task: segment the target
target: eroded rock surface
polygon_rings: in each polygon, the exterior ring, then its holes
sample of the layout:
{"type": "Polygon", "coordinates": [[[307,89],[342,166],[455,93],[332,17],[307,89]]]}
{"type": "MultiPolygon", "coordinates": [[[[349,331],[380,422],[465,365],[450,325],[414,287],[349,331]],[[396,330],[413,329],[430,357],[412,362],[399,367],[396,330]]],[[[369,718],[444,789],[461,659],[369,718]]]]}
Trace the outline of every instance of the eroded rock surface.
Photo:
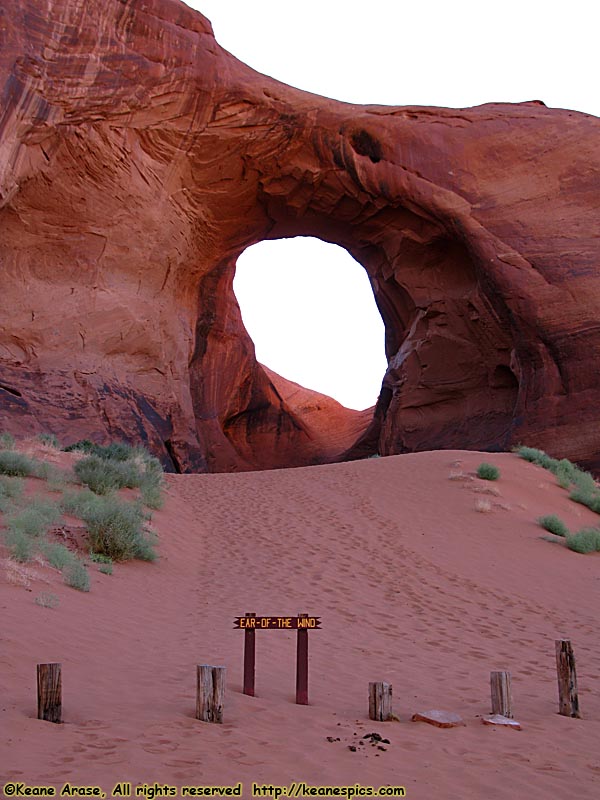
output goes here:
{"type": "Polygon", "coordinates": [[[600,328],[597,321],[600,292],[600,120],[579,113],[548,109],[538,102],[515,105],[490,104],[467,110],[349,105],[296,90],[251,70],[217,45],[207,19],[174,0],[7,0],[0,7],[0,427],[15,432],[50,430],[64,438],[142,438],[171,465],[180,470],[269,468],[330,460],[341,443],[347,457],[435,448],[505,448],[519,440],[600,467],[600,328]],[[315,432],[355,423],[338,410],[317,425],[305,423],[300,406],[288,402],[269,373],[257,363],[231,287],[237,258],[246,247],[262,239],[312,235],[345,247],[367,269],[385,325],[389,366],[369,430],[362,416],[355,446],[346,437],[315,432]]]}

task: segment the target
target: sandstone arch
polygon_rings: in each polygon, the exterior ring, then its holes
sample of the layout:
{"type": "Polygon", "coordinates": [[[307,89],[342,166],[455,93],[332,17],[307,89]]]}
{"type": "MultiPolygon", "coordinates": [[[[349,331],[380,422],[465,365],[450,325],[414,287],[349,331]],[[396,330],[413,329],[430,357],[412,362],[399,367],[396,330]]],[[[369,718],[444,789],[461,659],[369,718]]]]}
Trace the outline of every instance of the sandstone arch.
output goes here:
{"type": "MultiPolygon", "coordinates": [[[[600,124],[594,117],[532,104],[491,104],[467,110],[348,105],[301,92],[255,72],[218,47],[208,20],[175,0],[7,1],[0,12],[0,245],[3,324],[0,334],[0,425],[11,431],[50,429],[66,438],[118,436],[141,438],[178,470],[227,470],[293,465],[344,457],[442,447],[505,448],[520,439],[598,467],[600,447],[598,356],[600,124]],[[312,235],[345,247],[368,271],[385,324],[389,367],[373,422],[359,421],[350,439],[323,437],[286,400],[286,390],[256,363],[231,290],[234,261],[245,247],[264,238],[312,235]]],[[[331,425],[348,425],[329,407],[331,425]]]]}

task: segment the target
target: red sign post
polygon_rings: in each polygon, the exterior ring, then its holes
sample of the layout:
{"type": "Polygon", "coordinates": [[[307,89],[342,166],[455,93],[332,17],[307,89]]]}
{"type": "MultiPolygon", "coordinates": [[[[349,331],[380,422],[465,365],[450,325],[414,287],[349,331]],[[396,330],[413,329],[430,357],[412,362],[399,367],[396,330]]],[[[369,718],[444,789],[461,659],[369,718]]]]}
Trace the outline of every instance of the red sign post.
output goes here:
{"type": "MultiPolygon", "coordinates": [[[[244,665],[243,688],[243,693],[251,696],[255,696],[255,628],[249,625],[245,628],[244,647],[244,665]]],[[[246,613],[246,619],[256,617],[255,613],[246,613]]]]}
{"type": "Polygon", "coordinates": [[[320,618],[311,616],[307,614],[299,614],[295,617],[271,616],[258,616],[254,613],[247,612],[244,617],[239,617],[234,620],[234,626],[238,629],[244,629],[245,634],[244,645],[244,662],[243,693],[251,696],[255,695],[255,630],[297,630],[296,689],[296,704],[308,705],[308,630],[320,628],[320,618]]]}

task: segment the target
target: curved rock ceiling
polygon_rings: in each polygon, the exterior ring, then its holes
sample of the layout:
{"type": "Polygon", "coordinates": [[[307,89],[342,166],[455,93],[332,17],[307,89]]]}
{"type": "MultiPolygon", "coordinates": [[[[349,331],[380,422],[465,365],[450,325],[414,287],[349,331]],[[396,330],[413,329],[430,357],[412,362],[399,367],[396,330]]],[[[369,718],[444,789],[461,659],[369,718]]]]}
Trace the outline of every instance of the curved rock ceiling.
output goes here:
{"type": "Polygon", "coordinates": [[[7,0],[0,9],[0,295],[0,427],[18,433],[51,430],[68,442],[81,437],[142,439],[174,469],[218,471],[277,467],[436,448],[503,449],[522,441],[600,468],[600,324],[600,120],[581,113],[547,109],[542,103],[490,104],[470,109],[349,105],[299,91],[253,71],[217,45],[208,19],[174,0],[7,0]],[[236,258],[246,247],[263,239],[310,235],[345,247],[367,270],[385,324],[388,367],[375,413],[348,412],[327,398],[284,381],[258,364],[231,288],[236,258]]]}

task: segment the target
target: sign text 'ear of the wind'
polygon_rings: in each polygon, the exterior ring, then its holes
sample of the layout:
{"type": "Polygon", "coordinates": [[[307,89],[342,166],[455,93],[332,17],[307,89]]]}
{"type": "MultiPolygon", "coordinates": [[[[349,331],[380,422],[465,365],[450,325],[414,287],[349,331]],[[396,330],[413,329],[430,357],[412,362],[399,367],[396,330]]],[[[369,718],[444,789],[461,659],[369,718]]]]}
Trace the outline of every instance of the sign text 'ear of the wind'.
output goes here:
{"type": "Polygon", "coordinates": [[[234,621],[234,627],[237,629],[248,629],[252,630],[267,629],[286,630],[319,629],[321,624],[320,617],[308,616],[297,617],[271,616],[251,616],[237,617],[234,621]]]}

